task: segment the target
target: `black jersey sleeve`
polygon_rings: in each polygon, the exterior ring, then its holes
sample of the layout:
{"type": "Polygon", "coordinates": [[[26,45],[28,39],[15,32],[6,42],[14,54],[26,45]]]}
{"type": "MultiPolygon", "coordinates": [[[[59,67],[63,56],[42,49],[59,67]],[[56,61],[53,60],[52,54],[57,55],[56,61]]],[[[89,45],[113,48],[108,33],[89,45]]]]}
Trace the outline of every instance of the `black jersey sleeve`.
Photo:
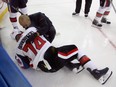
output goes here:
{"type": "Polygon", "coordinates": [[[31,20],[32,24],[32,26],[36,27],[39,34],[42,35],[46,34],[49,30],[52,25],[52,23],[49,19],[44,13],[39,12],[34,14],[33,14],[29,16],[31,20]]]}

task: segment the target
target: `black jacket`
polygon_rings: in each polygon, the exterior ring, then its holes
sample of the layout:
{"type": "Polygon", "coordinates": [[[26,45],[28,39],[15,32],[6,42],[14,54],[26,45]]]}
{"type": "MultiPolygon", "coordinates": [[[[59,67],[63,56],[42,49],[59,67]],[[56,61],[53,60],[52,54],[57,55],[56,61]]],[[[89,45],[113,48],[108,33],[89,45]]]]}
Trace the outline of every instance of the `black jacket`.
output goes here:
{"type": "Polygon", "coordinates": [[[39,12],[34,14],[29,15],[30,19],[32,23],[31,26],[33,26],[37,28],[40,35],[43,35],[47,33],[47,32],[51,29],[49,28],[53,26],[51,21],[50,20],[44,13],[39,12]]]}

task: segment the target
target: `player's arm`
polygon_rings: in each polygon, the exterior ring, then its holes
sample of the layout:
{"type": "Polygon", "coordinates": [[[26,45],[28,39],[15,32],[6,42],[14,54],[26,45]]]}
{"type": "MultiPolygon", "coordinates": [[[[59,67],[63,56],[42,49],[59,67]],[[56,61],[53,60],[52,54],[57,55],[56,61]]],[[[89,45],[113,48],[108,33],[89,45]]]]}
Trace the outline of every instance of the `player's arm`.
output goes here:
{"type": "Polygon", "coordinates": [[[47,21],[46,17],[43,13],[37,12],[39,13],[33,14],[29,16],[32,21],[33,22],[35,22],[31,24],[36,24],[34,23],[38,24],[34,27],[36,27],[38,32],[39,32],[40,35],[42,35],[46,34],[49,30],[49,25],[47,21]]]}
{"type": "Polygon", "coordinates": [[[16,54],[15,58],[18,63],[18,65],[22,68],[26,69],[30,67],[29,62],[30,64],[29,58],[27,56],[23,56],[19,54],[16,54]]]}
{"type": "Polygon", "coordinates": [[[42,61],[40,61],[38,65],[38,69],[39,67],[42,71],[50,73],[56,72],[58,70],[52,69],[48,69],[44,62],[42,61]]]}

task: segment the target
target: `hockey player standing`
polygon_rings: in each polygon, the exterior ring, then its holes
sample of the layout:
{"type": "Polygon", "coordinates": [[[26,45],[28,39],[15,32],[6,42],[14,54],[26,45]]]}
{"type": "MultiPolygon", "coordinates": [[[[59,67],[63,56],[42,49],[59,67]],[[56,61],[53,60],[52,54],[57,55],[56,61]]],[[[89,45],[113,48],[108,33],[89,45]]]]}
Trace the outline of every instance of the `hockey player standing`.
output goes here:
{"type": "Polygon", "coordinates": [[[112,74],[112,70],[111,72],[108,67],[105,68],[100,70],[94,65],[90,58],[85,55],[86,54],[81,53],[77,46],[72,44],[73,45],[67,45],[59,47],[55,48],[57,47],[52,46],[50,42],[45,39],[45,37],[44,37],[38,33],[36,28],[35,27],[31,27],[27,29],[26,30],[23,34],[15,31],[14,34],[14,38],[18,41],[17,45],[15,58],[20,66],[25,69],[30,68],[34,69],[35,70],[41,69],[42,71],[51,73],[55,72],[59,70],[63,67],[65,66],[67,67],[76,73],[77,73],[83,70],[83,68],[84,68],[89,71],[92,76],[96,79],[98,80],[103,84],[107,81],[112,74]],[[82,68],[80,70],[80,67],[84,67],[82,68]]]}
{"type": "MultiPolygon", "coordinates": [[[[92,2],[92,0],[85,0],[85,10],[84,8],[85,17],[88,17],[88,13],[89,13],[92,2]]],[[[71,14],[74,15],[79,15],[81,9],[82,1],[83,0],[76,0],[76,5],[75,12],[71,14]]]]}
{"type": "Polygon", "coordinates": [[[38,12],[30,15],[21,15],[19,18],[19,23],[20,23],[22,27],[27,28],[31,27],[32,26],[36,27],[40,35],[44,35],[45,38],[50,42],[52,42],[56,34],[56,32],[55,28],[52,23],[50,19],[43,13],[42,12],[38,12]]]}
{"type": "Polygon", "coordinates": [[[17,9],[21,9],[20,10],[23,14],[27,14],[27,5],[26,5],[28,1],[29,0],[2,0],[5,1],[7,3],[8,3],[9,10],[10,16],[10,20],[12,24],[14,29],[18,29],[19,31],[17,20],[17,9]]]}
{"type": "Polygon", "coordinates": [[[93,21],[93,23],[92,21],[93,26],[102,27],[102,24],[100,23],[112,24],[110,23],[112,22],[108,21],[107,16],[109,15],[111,6],[111,1],[113,0],[100,0],[100,6],[97,12],[96,11],[96,16],[93,21]]]}

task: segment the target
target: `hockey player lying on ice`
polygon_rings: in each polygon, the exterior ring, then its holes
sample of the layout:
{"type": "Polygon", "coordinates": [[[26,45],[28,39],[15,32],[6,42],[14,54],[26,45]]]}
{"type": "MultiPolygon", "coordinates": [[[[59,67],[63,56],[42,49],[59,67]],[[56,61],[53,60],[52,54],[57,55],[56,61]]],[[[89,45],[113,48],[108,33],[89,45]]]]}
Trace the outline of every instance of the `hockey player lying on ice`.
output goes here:
{"type": "Polygon", "coordinates": [[[57,47],[52,46],[52,44],[48,41],[42,35],[40,36],[35,27],[31,27],[27,29],[22,33],[15,31],[12,35],[16,40],[18,42],[17,45],[15,58],[20,66],[21,67],[25,69],[32,68],[35,70],[41,69],[42,71],[46,72],[51,73],[55,72],[59,70],[63,67],[65,66],[76,73],[78,73],[84,69],[85,69],[90,72],[90,73],[95,79],[100,81],[103,84],[107,81],[112,74],[112,70],[111,72],[108,67],[105,68],[100,70],[95,66],[89,57],[88,57],[84,54],[80,52],[76,45],[67,45],[59,47],[55,48],[57,47]]]}

